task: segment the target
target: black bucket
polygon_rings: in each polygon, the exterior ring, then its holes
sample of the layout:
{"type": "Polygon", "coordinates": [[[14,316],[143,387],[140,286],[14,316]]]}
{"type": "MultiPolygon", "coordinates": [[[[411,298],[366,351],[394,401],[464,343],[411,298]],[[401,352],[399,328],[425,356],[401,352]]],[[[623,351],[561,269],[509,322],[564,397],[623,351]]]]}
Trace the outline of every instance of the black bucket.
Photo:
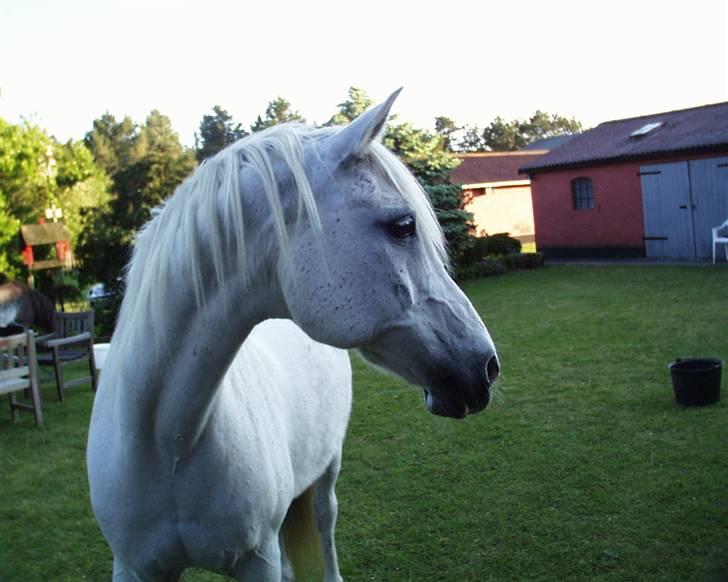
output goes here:
{"type": "Polygon", "coordinates": [[[720,400],[722,360],[714,358],[689,358],[687,359],[678,359],[669,365],[675,397],[678,403],[689,406],[700,406],[714,403],[720,400]]]}

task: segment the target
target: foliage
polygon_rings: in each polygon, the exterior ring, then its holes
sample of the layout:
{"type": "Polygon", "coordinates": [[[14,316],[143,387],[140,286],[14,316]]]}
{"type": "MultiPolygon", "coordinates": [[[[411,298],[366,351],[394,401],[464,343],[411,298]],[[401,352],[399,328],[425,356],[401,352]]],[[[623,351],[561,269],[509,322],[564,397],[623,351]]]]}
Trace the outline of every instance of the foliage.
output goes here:
{"type": "Polygon", "coordinates": [[[17,234],[21,225],[20,221],[11,214],[6,195],[0,191],[0,272],[12,279],[18,278],[21,271],[17,257],[20,250],[17,240],[18,236],[17,234]]]}
{"type": "Polygon", "coordinates": [[[470,262],[466,263],[457,270],[458,281],[463,281],[486,277],[501,275],[506,273],[508,269],[504,259],[498,256],[489,256],[480,259],[474,262],[470,262]]]}
{"type": "Polygon", "coordinates": [[[437,218],[444,232],[450,257],[456,269],[463,264],[463,256],[471,245],[473,228],[472,215],[464,209],[462,201],[462,190],[458,185],[439,184],[437,185],[425,185],[424,187],[433,204],[437,218]]]}
{"type": "Polygon", "coordinates": [[[463,152],[475,152],[484,151],[486,148],[482,130],[476,125],[474,126],[466,126],[464,129],[464,134],[458,145],[457,150],[463,152]]]}
{"type": "Polygon", "coordinates": [[[235,123],[232,117],[226,110],[215,104],[212,115],[204,115],[199,127],[199,133],[195,133],[195,155],[198,163],[222,150],[227,146],[244,137],[249,134],[242,127],[241,123],[235,123]]]}
{"type": "Polygon", "coordinates": [[[77,242],[90,217],[93,213],[103,209],[111,199],[111,180],[105,172],[95,164],[92,154],[82,141],[70,141],[63,145],[56,147],[57,165],[56,183],[57,187],[54,202],[63,209],[63,221],[71,234],[72,240],[77,242]]]}
{"type": "Polygon", "coordinates": [[[472,244],[465,254],[464,259],[464,263],[469,264],[479,262],[483,260],[488,253],[488,240],[487,236],[477,236],[472,238],[472,244]]]}
{"type": "Polygon", "coordinates": [[[352,86],[348,91],[348,99],[338,105],[338,110],[327,123],[326,125],[343,125],[352,121],[374,104],[374,102],[363,89],[352,86]]]}
{"type": "Polygon", "coordinates": [[[504,256],[512,253],[516,253],[520,252],[522,246],[520,241],[510,236],[509,233],[493,233],[495,234],[485,236],[487,243],[487,255],[495,255],[504,256]]]}
{"type": "Polygon", "coordinates": [[[497,256],[488,256],[483,259],[478,263],[477,263],[480,268],[480,276],[482,277],[495,276],[503,274],[507,272],[507,268],[505,260],[501,257],[497,256]]]}
{"type": "Polygon", "coordinates": [[[76,242],[84,225],[84,214],[104,204],[108,198],[109,180],[102,170],[96,165],[90,152],[82,142],[69,141],[65,144],[59,144],[38,127],[29,124],[15,125],[0,119],[0,271],[14,277],[20,277],[24,270],[20,260],[20,240],[18,234],[21,225],[37,223],[47,207],[53,204],[63,209],[63,221],[70,231],[72,244],[76,242]]]}
{"type": "Polygon", "coordinates": [[[543,267],[544,263],[544,254],[540,252],[536,252],[534,253],[511,253],[505,256],[505,261],[509,268],[516,269],[531,269],[543,267]]]}
{"type": "Polygon", "coordinates": [[[483,131],[482,136],[483,149],[497,151],[508,151],[521,149],[526,144],[526,140],[521,136],[519,127],[520,123],[519,120],[507,121],[498,115],[483,131]]]}
{"type": "Polygon", "coordinates": [[[583,130],[582,124],[573,117],[569,118],[556,114],[549,114],[538,109],[529,119],[520,125],[521,136],[525,136],[527,143],[550,137],[577,133],[583,130]]]}
{"type": "Polygon", "coordinates": [[[0,118],[0,189],[7,202],[9,213],[22,223],[35,223],[51,198],[54,185],[53,180],[55,174],[54,143],[39,127],[28,124],[18,125],[9,124],[0,118]]]}
{"type": "MultiPolygon", "coordinates": [[[[726,271],[718,268],[628,266],[603,268],[553,267],[465,283],[464,290],[486,322],[498,348],[503,370],[493,405],[481,415],[458,421],[431,416],[424,408],[421,394],[401,381],[353,360],[355,398],[337,490],[339,500],[338,551],[344,579],[357,580],[725,580],[727,506],[725,499],[728,464],[722,443],[728,441],[728,407],[723,377],[723,403],[699,409],[682,408],[674,403],[666,364],[682,354],[728,355],[724,313],[726,271]]],[[[108,580],[111,576],[111,553],[91,513],[85,463],[85,447],[93,394],[88,385],[69,390],[64,405],[59,405],[52,382],[43,384],[45,427],[37,429],[29,413],[13,424],[6,409],[0,417],[0,457],[3,461],[0,512],[0,579],[11,581],[42,580],[108,580]]],[[[221,580],[218,576],[193,570],[182,577],[189,582],[221,580]]]]}
{"type": "Polygon", "coordinates": [[[293,121],[305,122],[305,119],[296,111],[291,109],[291,103],[279,96],[268,103],[264,118],[259,115],[251,126],[251,132],[256,132],[273,126],[282,123],[293,121]]]}
{"type": "Polygon", "coordinates": [[[513,238],[507,233],[497,233],[489,236],[474,237],[472,247],[466,252],[462,262],[465,266],[458,274],[463,279],[503,274],[509,269],[526,269],[540,267],[544,264],[544,253],[521,253],[521,242],[517,239],[513,238]]]}
{"type": "Polygon", "coordinates": [[[163,202],[196,166],[194,152],[182,146],[168,118],[154,109],[141,126],[132,125],[127,117],[118,122],[109,113],[94,122],[94,126],[85,139],[95,157],[99,156],[100,163],[112,170],[113,196],[108,204],[88,217],[78,250],[78,256],[82,263],[85,282],[103,282],[113,289],[118,288],[123,268],[130,258],[130,251],[136,231],[150,219],[152,210],[163,202]]]}
{"type": "Polygon", "coordinates": [[[451,118],[444,116],[437,116],[435,119],[435,131],[440,137],[442,142],[442,146],[446,151],[451,152],[454,150],[455,140],[455,134],[463,128],[457,126],[457,124],[451,118]]]}
{"type": "Polygon", "coordinates": [[[114,330],[123,298],[121,291],[118,286],[110,290],[111,292],[109,296],[97,300],[92,303],[91,307],[94,311],[94,330],[97,341],[110,338],[114,330]]]}
{"type": "Polygon", "coordinates": [[[84,139],[85,144],[91,152],[97,165],[101,167],[109,176],[113,176],[124,168],[128,167],[144,155],[146,148],[146,141],[140,134],[140,129],[128,115],[118,122],[111,113],[106,113],[99,118],[93,121],[92,130],[87,133],[84,139]]]}
{"type": "Polygon", "coordinates": [[[463,264],[480,263],[487,257],[498,257],[502,258],[509,254],[521,252],[521,242],[517,239],[513,238],[507,233],[494,233],[496,234],[477,237],[472,237],[472,244],[463,257],[463,264]]]}
{"type": "Polygon", "coordinates": [[[537,110],[529,119],[506,121],[499,116],[494,119],[483,131],[483,142],[486,149],[496,151],[513,151],[521,149],[533,142],[544,138],[581,132],[583,125],[574,118],[568,118],[555,114],[550,114],[537,110]]]}
{"type": "Polygon", "coordinates": [[[467,125],[462,128],[460,140],[452,142],[454,151],[467,152],[492,151],[513,151],[522,149],[533,142],[545,138],[576,133],[583,130],[582,124],[574,118],[569,118],[556,114],[550,114],[537,110],[529,119],[515,119],[508,121],[499,116],[494,119],[483,130],[477,125],[467,125]]]}

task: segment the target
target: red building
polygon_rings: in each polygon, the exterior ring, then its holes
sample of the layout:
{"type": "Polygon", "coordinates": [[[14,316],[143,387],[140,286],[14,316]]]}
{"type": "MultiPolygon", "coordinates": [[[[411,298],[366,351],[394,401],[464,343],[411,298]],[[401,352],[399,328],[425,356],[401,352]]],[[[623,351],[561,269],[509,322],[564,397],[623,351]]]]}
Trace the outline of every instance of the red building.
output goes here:
{"type": "Polygon", "coordinates": [[[728,102],[689,109],[603,123],[522,167],[519,171],[530,177],[537,249],[553,256],[639,256],[702,259],[711,256],[711,228],[720,224],[728,217],[728,102]]]}
{"type": "Polygon", "coordinates": [[[465,209],[473,215],[473,221],[478,235],[501,233],[505,232],[525,243],[534,242],[534,221],[529,179],[517,172],[519,168],[536,160],[548,152],[540,149],[514,152],[483,152],[458,154],[461,163],[450,175],[451,182],[460,185],[464,193],[465,209]]]}

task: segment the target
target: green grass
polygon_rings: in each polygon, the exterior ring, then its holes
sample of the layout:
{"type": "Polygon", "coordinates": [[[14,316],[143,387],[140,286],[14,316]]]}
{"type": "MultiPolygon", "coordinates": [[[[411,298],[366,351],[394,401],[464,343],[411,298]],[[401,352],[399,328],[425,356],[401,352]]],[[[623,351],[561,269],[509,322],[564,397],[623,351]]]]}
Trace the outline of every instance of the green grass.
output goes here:
{"type": "MultiPolygon", "coordinates": [[[[503,369],[498,396],[489,411],[461,422],[433,417],[425,411],[421,394],[394,378],[378,374],[355,360],[355,402],[338,490],[340,505],[337,546],[345,580],[720,580],[728,577],[728,410],[724,403],[702,408],[684,408],[674,403],[666,364],[680,356],[716,356],[728,361],[728,269],[705,267],[560,267],[503,275],[470,283],[464,288],[487,323],[498,347],[503,369]]],[[[110,579],[111,555],[91,516],[86,489],[84,447],[92,393],[84,388],[72,390],[61,406],[49,387],[45,392],[46,427],[37,431],[30,416],[15,424],[0,415],[0,581],[110,579]]],[[[215,576],[193,571],[184,580],[219,580],[215,576]]]]}

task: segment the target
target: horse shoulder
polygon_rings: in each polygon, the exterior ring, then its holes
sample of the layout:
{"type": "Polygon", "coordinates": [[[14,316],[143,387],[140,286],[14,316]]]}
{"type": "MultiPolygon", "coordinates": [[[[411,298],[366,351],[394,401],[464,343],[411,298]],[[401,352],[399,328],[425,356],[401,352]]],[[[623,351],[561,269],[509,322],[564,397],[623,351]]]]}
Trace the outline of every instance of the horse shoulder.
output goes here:
{"type": "Polygon", "coordinates": [[[352,398],[351,367],[347,352],[314,341],[289,320],[267,320],[255,328],[241,348],[229,372],[230,389],[237,392],[238,406],[247,410],[261,421],[257,425],[261,435],[268,434],[269,442],[275,443],[274,455],[285,455],[286,463],[292,467],[297,493],[321,475],[335,455],[340,453],[348,424],[352,398]]]}

